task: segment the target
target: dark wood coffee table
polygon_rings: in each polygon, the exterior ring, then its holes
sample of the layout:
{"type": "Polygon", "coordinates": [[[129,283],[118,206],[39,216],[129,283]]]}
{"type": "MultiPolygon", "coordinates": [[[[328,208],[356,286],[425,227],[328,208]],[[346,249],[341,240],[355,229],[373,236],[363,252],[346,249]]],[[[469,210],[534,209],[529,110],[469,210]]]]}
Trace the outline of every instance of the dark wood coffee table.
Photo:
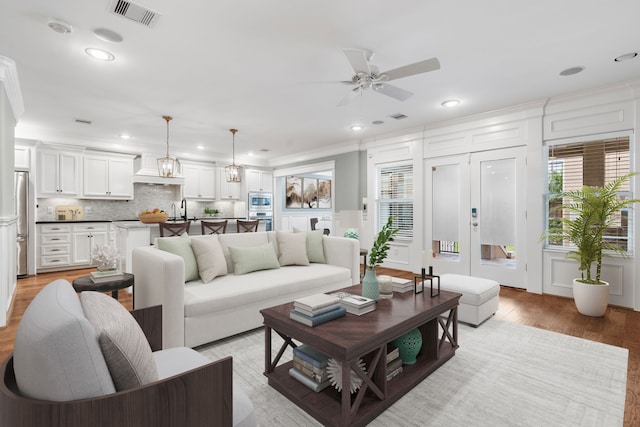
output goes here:
{"type": "MultiPolygon", "coordinates": [[[[395,292],[393,299],[380,299],[374,311],[361,316],[349,315],[312,328],[289,319],[289,312],[293,306],[293,302],[262,310],[265,327],[265,374],[270,385],[324,425],[339,426],[359,426],[366,425],[454,355],[457,348],[457,307],[461,294],[442,290],[439,296],[433,297],[424,293],[416,295],[412,292],[400,293],[395,292]],[[290,376],[288,370],[293,365],[291,361],[277,365],[288,346],[297,347],[296,342],[305,343],[330,356],[342,364],[342,384],[349,384],[349,366],[364,380],[363,386],[352,396],[348,393],[339,393],[331,386],[317,394],[290,376]],[[387,343],[415,328],[419,328],[423,338],[422,348],[415,365],[404,365],[403,373],[386,382],[386,361],[387,343]],[[272,354],[272,330],[286,340],[274,358],[272,354]],[[360,370],[356,364],[361,357],[366,362],[367,372],[360,370]]],[[[360,284],[342,290],[354,294],[361,294],[360,284]]]]}

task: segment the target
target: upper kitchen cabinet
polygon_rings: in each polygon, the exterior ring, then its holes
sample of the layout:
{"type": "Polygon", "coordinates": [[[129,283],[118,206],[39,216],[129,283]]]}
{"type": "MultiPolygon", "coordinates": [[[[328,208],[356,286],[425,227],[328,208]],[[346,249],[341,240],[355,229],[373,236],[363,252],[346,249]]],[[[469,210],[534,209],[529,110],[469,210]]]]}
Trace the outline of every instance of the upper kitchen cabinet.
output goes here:
{"type": "Polygon", "coordinates": [[[215,182],[216,168],[212,165],[200,163],[181,161],[182,174],[184,178],[183,193],[183,197],[188,199],[209,200],[215,200],[215,182]]]}
{"type": "Polygon", "coordinates": [[[97,199],[133,199],[133,156],[101,153],[85,153],[83,157],[83,197],[97,199]]]}
{"type": "Polygon", "coordinates": [[[81,185],[80,161],[81,157],[79,152],[53,150],[47,149],[39,149],[37,159],[37,180],[38,184],[37,189],[37,193],[38,197],[62,197],[66,196],[75,197],[79,196],[81,185]]]}
{"type": "Polygon", "coordinates": [[[224,168],[218,168],[218,178],[219,185],[218,198],[221,200],[239,200],[241,197],[241,182],[227,182],[225,170],[224,168]]]}
{"type": "Polygon", "coordinates": [[[270,171],[254,170],[247,169],[246,171],[247,191],[252,192],[250,191],[273,192],[273,175],[270,171]]]}
{"type": "Polygon", "coordinates": [[[31,155],[30,157],[31,149],[28,147],[19,146],[15,145],[14,152],[15,155],[14,160],[14,164],[15,170],[20,171],[30,171],[31,167],[31,155]]]}

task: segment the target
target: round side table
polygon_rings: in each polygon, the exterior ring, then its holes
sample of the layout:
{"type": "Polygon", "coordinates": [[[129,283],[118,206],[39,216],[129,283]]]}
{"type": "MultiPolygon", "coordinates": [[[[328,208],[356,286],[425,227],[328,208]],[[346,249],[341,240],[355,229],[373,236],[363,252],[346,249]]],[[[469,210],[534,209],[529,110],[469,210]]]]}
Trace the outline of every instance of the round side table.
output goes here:
{"type": "Polygon", "coordinates": [[[118,290],[127,288],[134,285],[134,275],[129,273],[123,273],[124,277],[99,283],[94,283],[89,276],[84,276],[73,280],[72,285],[76,292],[89,291],[107,292],[111,291],[113,298],[118,299],[118,290]]]}

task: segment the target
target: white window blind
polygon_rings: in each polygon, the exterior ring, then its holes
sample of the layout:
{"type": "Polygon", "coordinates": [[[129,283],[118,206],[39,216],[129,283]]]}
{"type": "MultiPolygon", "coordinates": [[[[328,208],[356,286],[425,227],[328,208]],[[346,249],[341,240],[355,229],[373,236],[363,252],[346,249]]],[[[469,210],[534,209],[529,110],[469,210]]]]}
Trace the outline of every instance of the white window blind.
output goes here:
{"type": "Polygon", "coordinates": [[[413,239],[413,167],[410,163],[401,165],[378,167],[378,204],[379,228],[387,222],[389,216],[393,216],[392,226],[400,231],[394,237],[400,239],[413,239]]]}
{"type": "MultiPolygon", "coordinates": [[[[630,172],[630,161],[629,136],[555,145],[548,146],[548,181],[547,206],[548,228],[551,232],[556,228],[561,226],[559,218],[569,214],[556,208],[564,202],[558,196],[560,192],[581,189],[584,185],[593,186],[603,186],[615,179],[630,172]]],[[[625,250],[630,252],[633,246],[630,231],[631,214],[629,210],[624,210],[619,216],[615,226],[607,231],[607,238],[611,243],[615,243],[625,250]]],[[[571,243],[550,237],[548,243],[552,246],[570,246],[571,243]]],[[[628,181],[623,188],[620,197],[625,198],[632,197],[628,181]]]]}

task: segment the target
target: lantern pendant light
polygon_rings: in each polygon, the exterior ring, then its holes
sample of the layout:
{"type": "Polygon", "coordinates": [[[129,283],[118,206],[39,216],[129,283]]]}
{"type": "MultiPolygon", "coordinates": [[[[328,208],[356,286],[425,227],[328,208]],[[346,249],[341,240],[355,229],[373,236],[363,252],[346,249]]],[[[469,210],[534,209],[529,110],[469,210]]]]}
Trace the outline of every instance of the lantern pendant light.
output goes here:
{"type": "Polygon", "coordinates": [[[227,182],[241,182],[242,174],[242,166],[236,165],[235,162],[235,135],[238,130],[236,129],[230,129],[230,131],[233,135],[232,145],[233,144],[232,164],[225,167],[226,179],[227,182]]]}
{"type": "Polygon", "coordinates": [[[170,157],[169,152],[169,122],[173,117],[165,115],[163,118],[166,122],[167,126],[166,149],[166,156],[157,159],[158,169],[159,176],[164,177],[175,177],[177,172],[177,168],[179,163],[177,159],[170,157]]]}

